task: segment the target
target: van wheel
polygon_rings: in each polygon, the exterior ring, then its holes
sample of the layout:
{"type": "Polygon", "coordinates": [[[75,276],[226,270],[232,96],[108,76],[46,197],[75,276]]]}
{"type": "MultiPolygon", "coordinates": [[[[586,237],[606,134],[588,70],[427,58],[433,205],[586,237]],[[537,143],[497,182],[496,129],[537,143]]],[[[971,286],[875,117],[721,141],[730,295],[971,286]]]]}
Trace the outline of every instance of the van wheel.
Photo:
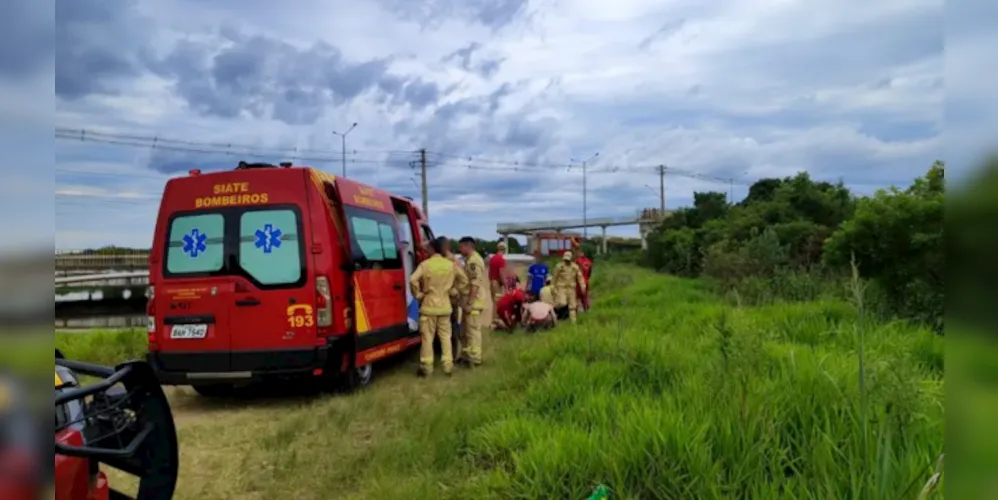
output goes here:
{"type": "Polygon", "coordinates": [[[373,368],[371,363],[361,367],[355,367],[350,369],[340,377],[340,390],[346,393],[352,393],[368,385],[373,377],[373,368]]]}
{"type": "Polygon", "coordinates": [[[222,397],[231,396],[234,391],[234,386],[230,384],[210,384],[206,385],[193,385],[192,388],[200,395],[204,397],[222,397]]]}

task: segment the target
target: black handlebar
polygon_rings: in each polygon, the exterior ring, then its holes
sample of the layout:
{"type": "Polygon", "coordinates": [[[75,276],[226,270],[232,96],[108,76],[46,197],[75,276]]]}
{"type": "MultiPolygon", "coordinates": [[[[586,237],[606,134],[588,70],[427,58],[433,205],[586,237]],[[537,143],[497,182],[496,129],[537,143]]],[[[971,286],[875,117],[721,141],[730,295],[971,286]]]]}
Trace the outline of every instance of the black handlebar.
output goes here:
{"type": "MultiPolygon", "coordinates": [[[[178,471],[178,446],[175,426],[168,401],[151,367],[140,361],[122,363],[113,368],[77,361],[62,359],[57,355],[55,364],[79,374],[100,378],[98,382],[89,385],[65,389],[56,393],[55,402],[56,407],[74,401],[80,401],[84,408],[82,418],[67,423],[56,431],[75,425],[81,425],[85,443],[78,446],[55,442],[55,452],[62,455],[85,458],[106,464],[140,478],[137,500],[171,499],[176,486],[178,471]]],[[[126,498],[121,493],[115,492],[117,498],[126,498]]]]}

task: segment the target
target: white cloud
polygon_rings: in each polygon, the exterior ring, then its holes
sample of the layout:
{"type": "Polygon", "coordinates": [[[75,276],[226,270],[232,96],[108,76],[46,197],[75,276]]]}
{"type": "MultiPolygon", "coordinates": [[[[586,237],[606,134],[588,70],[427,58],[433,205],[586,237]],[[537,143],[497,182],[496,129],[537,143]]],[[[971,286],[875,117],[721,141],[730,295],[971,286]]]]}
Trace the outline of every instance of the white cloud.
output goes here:
{"type": "MultiPolygon", "coordinates": [[[[313,123],[290,125],[267,118],[198,116],[178,93],[175,81],[145,71],[131,77],[113,93],[57,102],[58,124],[207,142],[323,150],[298,156],[329,158],[316,164],[338,174],[340,141],[331,133],[359,121],[348,139],[352,176],[408,194],[416,194],[406,162],[417,156],[364,152],[425,148],[456,157],[431,155],[430,211],[439,232],[490,236],[496,223],[519,219],[579,218],[582,202],[580,169],[548,167],[513,173],[467,167],[514,168],[513,161],[566,165],[570,158],[601,152],[588,179],[588,215],[616,214],[658,204],[655,164],[717,176],[738,176],[735,186],[669,174],[666,197],[670,206],[688,202],[694,190],[716,190],[743,195],[751,179],[806,170],[822,180],[842,179],[864,192],[874,185],[906,184],[942,154],[942,3],[927,0],[839,1],[760,0],[712,2],[632,0],[611,3],[582,0],[533,3],[516,18],[495,28],[473,10],[489,2],[427,2],[419,13],[410,4],[308,0],[296,9],[277,8],[272,2],[224,0],[210,4],[187,1],[142,3],[147,40],[121,46],[149,46],[146,57],[166,57],[180,39],[204,42],[214,52],[233,44],[219,41],[219,31],[271,37],[303,51],[320,41],[338,48],[349,65],[390,56],[389,73],[437,85],[437,100],[419,110],[414,99],[398,103],[371,89],[340,105],[321,103],[323,113],[313,123]],[[469,62],[501,61],[491,79],[461,69],[460,61],[441,59],[477,41],[469,62]],[[437,20],[426,17],[438,11],[450,14],[437,20]],[[939,34],[930,24],[938,16],[939,34]]],[[[61,197],[110,199],[156,197],[166,177],[147,168],[157,160],[237,162],[237,156],[188,154],[109,145],[59,143],[57,152],[61,197]],[[72,168],[116,174],[69,177],[72,168]]],[[[74,231],[57,234],[59,245],[75,247],[103,238],[145,241],[150,235],[154,203],[124,216],[109,202],[79,203],[73,211],[74,231]],[[130,229],[87,233],[86,210],[113,216],[130,229]]],[[[263,85],[271,80],[304,80],[323,68],[313,65],[300,74],[266,74],[238,85],[263,85]]],[[[988,39],[964,41],[977,51],[988,39]]]]}

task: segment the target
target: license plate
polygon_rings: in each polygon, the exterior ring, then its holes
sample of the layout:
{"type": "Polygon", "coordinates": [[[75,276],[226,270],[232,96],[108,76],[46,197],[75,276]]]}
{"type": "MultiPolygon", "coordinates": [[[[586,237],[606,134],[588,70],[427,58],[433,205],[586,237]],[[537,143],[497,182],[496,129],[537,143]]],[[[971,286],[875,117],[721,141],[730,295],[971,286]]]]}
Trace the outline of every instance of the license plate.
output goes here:
{"type": "Polygon", "coordinates": [[[181,325],[172,325],[170,339],[201,339],[205,337],[207,333],[208,325],[204,324],[185,324],[181,325]]]}

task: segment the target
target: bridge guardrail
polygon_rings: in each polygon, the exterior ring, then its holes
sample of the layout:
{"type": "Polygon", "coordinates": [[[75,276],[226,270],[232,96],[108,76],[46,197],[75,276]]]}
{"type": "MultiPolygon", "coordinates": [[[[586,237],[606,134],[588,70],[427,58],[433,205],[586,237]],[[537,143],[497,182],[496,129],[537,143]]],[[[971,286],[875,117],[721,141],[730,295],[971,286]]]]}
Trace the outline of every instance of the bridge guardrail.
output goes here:
{"type": "Polygon", "coordinates": [[[81,283],[99,282],[103,281],[135,279],[148,278],[148,271],[134,271],[130,272],[90,274],[86,275],[71,276],[55,277],[55,286],[62,285],[81,283]]]}
{"type": "Polygon", "coordinates": [[[149,254],[109,255],[99,255],[57,254],[55,257],[55,269],[60,270],[85,269],[99,269],[144,268],[148,266],[149,254]]]}

